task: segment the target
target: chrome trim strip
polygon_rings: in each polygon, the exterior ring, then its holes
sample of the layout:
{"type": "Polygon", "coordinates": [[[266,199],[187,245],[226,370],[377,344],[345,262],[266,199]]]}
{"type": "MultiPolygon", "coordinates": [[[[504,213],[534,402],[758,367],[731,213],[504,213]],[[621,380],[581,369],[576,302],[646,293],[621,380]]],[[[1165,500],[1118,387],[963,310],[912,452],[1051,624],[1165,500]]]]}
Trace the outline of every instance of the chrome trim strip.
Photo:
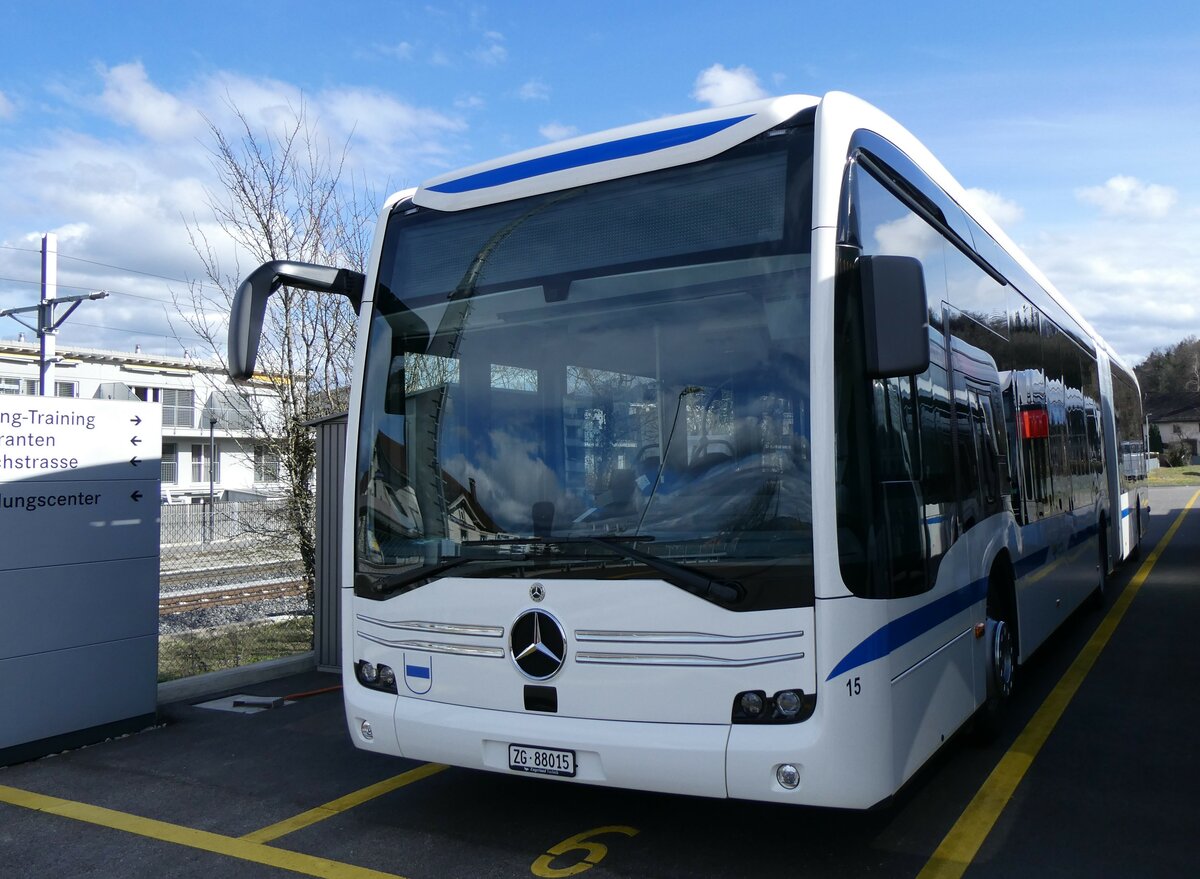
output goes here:
{"type": "Polygon", "coordinates": [[[575,654],[575,661],[580,664],[702,668],[706,667],[721,668],[740,668],[799,660],[805,657],[804,652],[772,656],[739,659],[690,655],[615,653],[600,653],[580,652],[575,654]]]}
{"type": "Polygon", "coordinates": [[[577,630],[574,634],[576,642],[606,642],[652,644],[704,644],[737,645],[804,637],[804,631],[739,635],[691,632],[631,631],[609,630],[577,630]]]}
{"type": "Polygon", "coordinates": [[[903,671],[898,675],[891,679],[891,684],[895,684],[908,675],[932,660],[942,652],[948,649],[958,641],[967,636],[973,634],[974,625],[962,632],[930,654],[903,671]]]}
{"type": "Polygon", "coordinates": [[[361,614],[356,614],[357,620],[390,629],[445,635],[458,635],[497,638],[503,637],[504,633],[503,627],[467,624],[444,623],[420,621],[389,621],[371,617],[361,614]]]}
{"type": "Polygon", "coordinates": [[[364,639],[387,647],[433,653],[489,658],[502,658],[506,655],[503,648],[411,640],[394,641],[380,638],[358,630],[357,635],[364,639]]]}

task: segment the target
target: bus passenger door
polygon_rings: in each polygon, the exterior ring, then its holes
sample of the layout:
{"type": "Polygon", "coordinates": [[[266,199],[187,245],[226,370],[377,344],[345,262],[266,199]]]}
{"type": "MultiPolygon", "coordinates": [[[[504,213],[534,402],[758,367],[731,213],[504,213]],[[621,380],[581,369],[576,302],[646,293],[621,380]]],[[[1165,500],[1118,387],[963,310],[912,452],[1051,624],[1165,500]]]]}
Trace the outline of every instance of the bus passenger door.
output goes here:
{"type": "MultiPolygon", "coordinates": [[[[999,377],[990,357],[980,350],[954,339],[950,360],[954,392],[954,441],[959,529],[954,549],[957,584],[961,589],[986,581],[989,573],[985,568],[988,544],[996,535],[994,515],[1005,508],[1007,489],[1005,443],[998,420],[999,377]]],[[[986,641],[967,636],[971,643],[971,684],[977,705],[986,698],[986,641]]],[[[973,613],[972,618],[977,623],[983,617],[973,613]]]]}

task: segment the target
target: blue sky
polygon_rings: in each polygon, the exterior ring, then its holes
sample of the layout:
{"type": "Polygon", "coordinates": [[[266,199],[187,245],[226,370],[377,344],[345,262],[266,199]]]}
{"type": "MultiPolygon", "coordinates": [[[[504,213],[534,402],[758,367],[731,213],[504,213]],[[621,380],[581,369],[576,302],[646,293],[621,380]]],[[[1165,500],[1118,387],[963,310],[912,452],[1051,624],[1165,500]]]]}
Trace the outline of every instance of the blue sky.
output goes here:
{"type": "MultiPolygon", "coordinates": [[[[257,119],[301,98],[332,141],[350,140],[353,171],[380,189],[413,184],[437,173],[563,137],[758,95],[846,90],[882,107],[921,138],[966,187],[979,190],[999,222],[1129,361],[1200,330],[1200,11],[1177,2],[1047,4],[881,3],[493,3],[311,2],[33,4],[1,1],[3,48],[0,67],[0,309],[37,300],[40,235],[59,234],[61,295],[103,287],[123,294],[83,306],[65,325],[59,344],[178,353],[193,342],[171,306],[171,291],[201,274],[182,217],[205,219],[204,190],[213,184],[203,120],[225,121],[229,99],[257,119]]],[[[14,338],[22,327],[2,318],[0,338],[14,338]]]]}

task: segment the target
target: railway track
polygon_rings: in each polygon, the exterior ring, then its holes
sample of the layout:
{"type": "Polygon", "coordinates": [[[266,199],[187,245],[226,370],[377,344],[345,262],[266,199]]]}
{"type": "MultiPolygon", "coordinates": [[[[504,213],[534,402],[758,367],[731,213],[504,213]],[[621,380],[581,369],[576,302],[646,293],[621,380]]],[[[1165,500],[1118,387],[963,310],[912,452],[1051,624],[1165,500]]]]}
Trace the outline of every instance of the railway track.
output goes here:
{"type": "Polygon", "coordinates": [[[160,587],[165,593],[185,589],[192,591],[207,588],[207,584],[218,578],[228,583],[256,584],[260,581],[273,582],[296,578],[300,565],[299,560],[278,560],[246,562],[241,559],[228,559],[216,557],[190,560],[186,567],[172,568],[164,564],[160,571],[160,587]]]}
{"type": "Polygon", "coordinates": [[[247,584],[226,588],[181,594],[168,594],[160,596],[159,609],[160,616],[205,608],[240,605],[275,599],[304,596],[304,585],[302,580],[292,580],[286,582],[247,584]]]}

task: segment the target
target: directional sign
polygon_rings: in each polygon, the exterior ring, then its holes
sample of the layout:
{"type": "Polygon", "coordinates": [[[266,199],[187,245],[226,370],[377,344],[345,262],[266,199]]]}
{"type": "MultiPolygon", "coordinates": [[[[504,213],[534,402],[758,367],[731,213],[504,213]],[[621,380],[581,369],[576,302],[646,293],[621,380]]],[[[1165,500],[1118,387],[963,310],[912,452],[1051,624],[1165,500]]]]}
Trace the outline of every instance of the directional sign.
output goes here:
{"type": "Polygon", "coordinates": [[[159,546],[159,507],[157,482],[95,481],[65,482],[55,481],[0,484],[0,532],[8,537],[1,567],[6,570],[134,558],[157,558],[159,546]]]}
{"type": "Polygon", "coordinates": [[[0,691],[8,698],[0,717],[0,764],[53,750],[59,737],[93,729],[133,728],[155,712],[159,554],[159,463],[161,411],[154,403],[16,396],[0,396],[0,527],[5,549],[0,555],[0,691]],[[29,685],[28,681],[54,680],[54,687],[29,685]]]}
{"type": "Polygon", "coordinates": [[[0,398],[0,484],[19,480],[142,479],[158,477],[158,455],[161,437],[161,410],[152,403],[7,396],[0,398]]]}
{"type": "Polygon", "coordinates": [[[0,562],[0,569],[10,570],[52,564],[158,556],[159,450],[161,410],[153,403],[12,396],[0,398],[0,532],[6,535],[8,548],[0,562]],[[145,451],[134,451],[144,443],[145,451]]]}

